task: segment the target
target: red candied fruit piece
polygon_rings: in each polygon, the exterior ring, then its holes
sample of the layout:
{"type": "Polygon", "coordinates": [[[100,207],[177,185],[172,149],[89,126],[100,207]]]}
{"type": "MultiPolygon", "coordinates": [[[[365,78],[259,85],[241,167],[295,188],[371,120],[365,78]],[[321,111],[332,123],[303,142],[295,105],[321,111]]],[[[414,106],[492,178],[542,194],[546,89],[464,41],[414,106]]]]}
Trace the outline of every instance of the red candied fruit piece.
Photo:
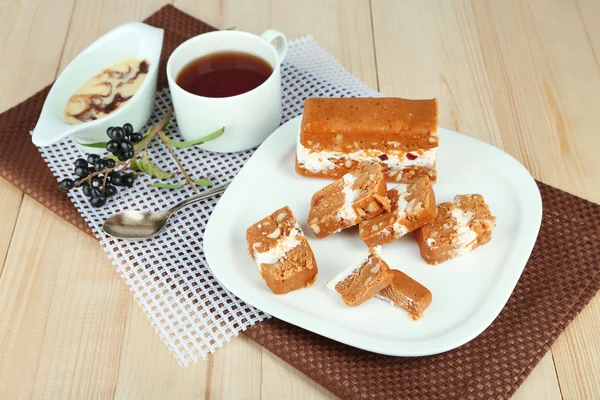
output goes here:
{"type": "Polygon", "coordinates": [[[412,153],[407,153],[406,156],[407,159],[412,161],[413,160],[417,159],[418,157],[418,156],[412,153]]]}
{"type": "Polygon", "coordinates": [[[384,161],[388,160],[388,158],[387,154],[381,154],[377,157],[382,161],[384,161]]]}

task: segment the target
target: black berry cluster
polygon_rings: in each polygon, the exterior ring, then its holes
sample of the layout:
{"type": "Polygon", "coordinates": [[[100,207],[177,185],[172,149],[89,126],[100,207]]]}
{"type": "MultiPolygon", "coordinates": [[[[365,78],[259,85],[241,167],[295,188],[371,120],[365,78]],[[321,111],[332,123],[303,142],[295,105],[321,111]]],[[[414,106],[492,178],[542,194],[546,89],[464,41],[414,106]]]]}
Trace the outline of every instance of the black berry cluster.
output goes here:
{"type": "Polygon", "coordinates": [[[133,126],[127,122],[123,127],[109,127],[107,130],[107,134],[110,139],[106,146],[106,150],[114,155],[121,161],[125,161],[134,157],[134,143],[137,143],[141,141],[143,137],[141,133],[133,132],[133,126]]]}
{"type": "MultiPolygon", "coordinates": [[[[85,158],[79,158],[74,163],[74,179],[66,178],[60,181],[58,186],[60,190],[66,192],[74,188],[81,188],[83,194],[89,198],[90,204],[94,207],[102,207],[108,199],[118,193],[117,187],[131,187],[134,182],[133,174],[125,173],[121,170],[117,171],[117,162],[112,158],[103,158],[96,154],[87,154],[85,158]]],[[[107,133],[111,139],[106,147],[119,145],[112,152],[120,161],[125,161],[135,157],[133,142],[138,142],[142,140],[142,135],[134,132],[131,124],[127,123],[122,127],[112,127],[108,129],[107,133]]]]}

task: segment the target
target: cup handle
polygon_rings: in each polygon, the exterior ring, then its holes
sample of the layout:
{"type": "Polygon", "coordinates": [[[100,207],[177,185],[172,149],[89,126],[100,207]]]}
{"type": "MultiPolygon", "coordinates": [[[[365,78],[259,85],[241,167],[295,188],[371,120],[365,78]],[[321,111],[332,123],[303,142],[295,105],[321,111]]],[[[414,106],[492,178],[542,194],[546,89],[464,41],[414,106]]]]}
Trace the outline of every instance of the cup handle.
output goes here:
{"type": "Polygon", "coordinates": [[[270,43],[275,41],[274,45],[279,56],[279,62],[282,63],[287,53],[288,47],[288,42],[286,36],[281,32],[275,29],[268,29],[259,36],[270,43]]]}

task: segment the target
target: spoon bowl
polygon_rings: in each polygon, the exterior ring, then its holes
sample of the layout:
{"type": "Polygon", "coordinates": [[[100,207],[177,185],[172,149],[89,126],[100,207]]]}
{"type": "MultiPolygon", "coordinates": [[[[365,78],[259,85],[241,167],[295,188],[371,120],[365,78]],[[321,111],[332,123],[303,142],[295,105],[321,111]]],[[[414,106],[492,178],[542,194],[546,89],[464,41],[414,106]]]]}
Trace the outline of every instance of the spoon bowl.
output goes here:
{"type": "Polygon", "coordinates": [[[108,218],[103,225],[104,232],[113,237],[130,240],[136,240],[148,238],[154,236],[164,229],[168,220],[172,213],[170,212],[154,212],[132,211],[125,212],[116,214],[108,218]]]}

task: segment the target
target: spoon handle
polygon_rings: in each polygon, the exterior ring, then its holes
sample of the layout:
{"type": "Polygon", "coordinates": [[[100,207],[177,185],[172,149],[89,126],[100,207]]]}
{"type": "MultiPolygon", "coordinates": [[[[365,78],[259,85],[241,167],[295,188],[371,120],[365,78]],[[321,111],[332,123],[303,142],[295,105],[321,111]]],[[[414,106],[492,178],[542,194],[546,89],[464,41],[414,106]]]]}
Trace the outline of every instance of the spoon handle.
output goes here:
{"type": "Polygon", "coordinates": [[[225,185],[218,186],[212,189],[193,196],[186,199],[177,204],[170,209],[170,213],[175,212],[184,207],[195,202],[209,197],[223,193],[227,188],[230,184],[223,184],[225,185]]]}

